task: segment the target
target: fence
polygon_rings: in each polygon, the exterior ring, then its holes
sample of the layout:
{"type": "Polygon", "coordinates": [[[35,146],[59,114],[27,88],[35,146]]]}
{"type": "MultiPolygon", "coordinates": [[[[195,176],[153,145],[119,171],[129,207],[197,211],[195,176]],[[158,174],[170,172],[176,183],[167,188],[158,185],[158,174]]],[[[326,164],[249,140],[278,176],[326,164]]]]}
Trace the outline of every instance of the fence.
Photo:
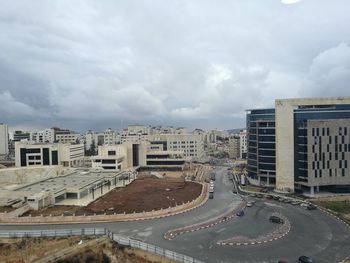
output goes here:
{"type": "Polygon", "coordinates": [[[105,228],[85,228],[81,229],[67,229],[45,230],[27,230],[23,231],[19,230],[13,231],[0,231],[0,237],[6,238],[25,237],[56,237],[79,236],[107,236],[111,239],[119,244],[128,246],[139,249],[162,256],[175,261],[186,263],[204,263],[204,262],[182,254],[159,247],[154,245],[137,240],[129,238],[124,236],[118,235],[112,232],[105,228]]]}

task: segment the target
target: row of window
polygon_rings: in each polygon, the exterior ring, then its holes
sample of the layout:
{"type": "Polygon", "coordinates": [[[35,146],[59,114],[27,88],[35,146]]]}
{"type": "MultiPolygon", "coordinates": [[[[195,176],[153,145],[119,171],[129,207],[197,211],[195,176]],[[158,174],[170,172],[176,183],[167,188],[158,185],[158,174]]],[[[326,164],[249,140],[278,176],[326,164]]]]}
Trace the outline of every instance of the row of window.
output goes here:
{"type": "MultiPolygon", "coordinates": [[[[314,177],[317,178],[322,178],[323,175],[327,175],[324,173],[327,173],[320,170],[315,170],[314,173],[314,177]]],[[[330,177],[335,176],[335,178],[338,174],[338,169],[329,169],[328,172],[328,176],[330,177]]],[[[341,176],[344,177],[345,175],[345,169],[340,169],[341,171],[341,176]]]]}

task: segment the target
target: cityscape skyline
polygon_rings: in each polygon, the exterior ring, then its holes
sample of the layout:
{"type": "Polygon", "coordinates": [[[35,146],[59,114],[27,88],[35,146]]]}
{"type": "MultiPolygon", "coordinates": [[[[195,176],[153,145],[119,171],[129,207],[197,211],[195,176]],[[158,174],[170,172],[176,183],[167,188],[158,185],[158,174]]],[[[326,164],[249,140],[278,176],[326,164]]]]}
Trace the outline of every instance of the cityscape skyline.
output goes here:
{"type": "Polygon", "coordinates": [[[24,3],[10,3],[3,1],[0,13],[1,48],[0,61],[0,114],[3,122],[13,126],[30,126],[39,129],[52,126],[66,127],[79,131],[93,129],[116,128],[134,123],[225,129],[245,126],[245,109],[250,108],[273,107],[273,98],[335,97],[349,95],[348,86],[350,75],[350,38],[348,26],[350,22],[350,3],[346,1],[277,1],[267,1],[263,6],[260,1],[224,1],[215,5],[208,1],[181,1],[165,5],[162,1],[142,2],[107,2],[99,3],[88,1],[52,3],[46,2],[24,3]]]}

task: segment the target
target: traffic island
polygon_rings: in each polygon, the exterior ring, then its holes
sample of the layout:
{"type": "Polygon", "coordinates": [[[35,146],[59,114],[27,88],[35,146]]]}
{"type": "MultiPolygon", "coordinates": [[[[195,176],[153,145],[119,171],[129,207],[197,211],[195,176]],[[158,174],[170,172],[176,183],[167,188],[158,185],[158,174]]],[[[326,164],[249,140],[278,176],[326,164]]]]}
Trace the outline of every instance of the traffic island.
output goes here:
{"type": "Polygon", "coordinates": [[[283,223],[278,226],[275,230],[263,236],[261,236],[257,238],[251,239],[245,236],[235,236],[231,238],[224,240],[218,241],[217,244],[220,245],[238,246],[243,245],[254,245],[266,243],[274,241],[282,238],[287,235],[290,231],[291,229],[291,225],[289,220],[284,216],[279,213],[273,213],[271,216],[277,217],[282,219],[283,223]]]}

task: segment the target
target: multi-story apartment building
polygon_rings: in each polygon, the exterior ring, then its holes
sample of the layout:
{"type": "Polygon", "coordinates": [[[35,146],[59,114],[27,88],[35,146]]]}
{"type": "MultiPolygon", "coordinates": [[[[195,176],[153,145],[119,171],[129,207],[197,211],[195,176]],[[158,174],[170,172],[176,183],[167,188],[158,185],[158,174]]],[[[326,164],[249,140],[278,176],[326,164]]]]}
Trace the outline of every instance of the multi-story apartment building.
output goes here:
{"type": "Polygon", "coordinates": [[[114,131],[110,128],[108,128],[108,129],[104,131],[104,144],[108,145],[112,145],[117,143],[117,135],[115,131],[114,131]]]}
{"type": "Polygon", "coordinates": [[[9,147],[8,143],[9,138],[8,131],[8,126],[6,124],[0,123],[0,155],[7,155],[9,151],[9,147]]]}
{"type": "Polygon", "coordinates": [[[237,159],[240,158],[240,148],[241,150],[240,143],[240,136],[236,135],[231,135],[229,139],[228,148],[229,158],[237,159]]]}
{"type": "Polygon", "coordinates": [[[13,141],[17,141],[26,140],[30,141],[31,139],[31,134],[30,132],[26,132],[17,130],[18,131],[14,131],[13,136],[13,141]]]}
{"type": "Polygon", "coordinates": [[[56,142],[65,144],[69,143],[73,144],[79,142],[80,134],[71,132],[73,133],[61,134],[57,134],[56,137],[56,142]]]}
{"type": "Polygon", "coordinates": [[[68,167],[73,167],[81,165],[83,161],[84,157],[84,144],[74,144],[76,145],[69,144],[51,143],[53,144],[43,143],[36,143],[25,141],[15,142],[15,163],[17,167],[39,166],[54,165],[60,165],[68,167]]]}
{"type": "Polygon", "coordinates": [[[262,178],[267,175],[271,178],[275,175],[276,190],[283,192],[293,192],[296,187],[300,189],[308,190],[312,196],[315,190],[337,191],[337,189],[350,185],[350,169],[348,165],[350,161],[350,141],[349,137],[350,127],[350,98],[341,97],[337,98],[297,99],[275,100],[275,109],[257,110],[249,111],[247,117],[248,139],[248,176],[262,178]]]}
{"type": "Polygon", "coordinates": [[[146,127],[142,125],[130,125],[125,129],[123,129],[120,135],[121,136],[120,141],[121,139],[121,143],[128,142],[138,142],[142,141],[147,140],[147,139],[151,132],[149,127],[146,127]]]}
{"type": "Polygon", "coordinates": [[[239,155],[240,159],[245,159],[247,154],[247,132],[246,130],[242,130],[242,132],[241,130],[239,134],[240,144],[240,150],[239,155]]]}
{"type": "Polygon", "coordinates": [[[185,158],[189,160],[201,160],[204,156],[204,143],[202,139],[201,135],[195,134],[161,134],[149,136],[149,140],[151,144],[163,144],[163,150],[179,151],[183,152],[185,158]]]}

